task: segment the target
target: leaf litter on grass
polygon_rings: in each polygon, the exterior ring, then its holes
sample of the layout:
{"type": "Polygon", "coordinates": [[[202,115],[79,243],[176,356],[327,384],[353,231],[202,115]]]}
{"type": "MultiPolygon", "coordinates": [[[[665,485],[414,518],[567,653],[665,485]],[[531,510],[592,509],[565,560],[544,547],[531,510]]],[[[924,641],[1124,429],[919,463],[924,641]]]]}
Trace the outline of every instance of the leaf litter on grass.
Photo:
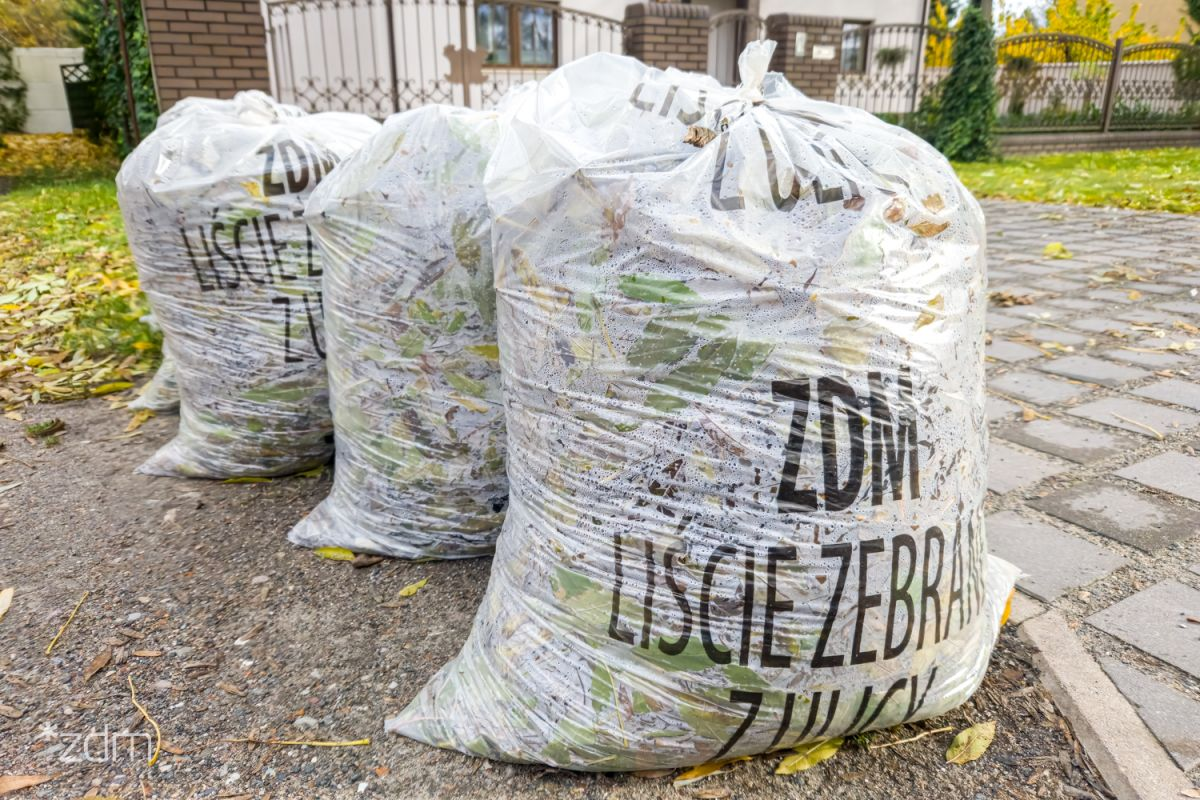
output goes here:
{"type": "Polygon", "coordinates": [[[18,187],[0,198],[0,354],[0,405],[9,412],[33,405],[124,391],[156,364],[159,351],[158,337],[141,320],[147,309],[125,239],[112,178],[117,165],[114,156],[78,137],[9,135],[1,175],[18,187]]]}

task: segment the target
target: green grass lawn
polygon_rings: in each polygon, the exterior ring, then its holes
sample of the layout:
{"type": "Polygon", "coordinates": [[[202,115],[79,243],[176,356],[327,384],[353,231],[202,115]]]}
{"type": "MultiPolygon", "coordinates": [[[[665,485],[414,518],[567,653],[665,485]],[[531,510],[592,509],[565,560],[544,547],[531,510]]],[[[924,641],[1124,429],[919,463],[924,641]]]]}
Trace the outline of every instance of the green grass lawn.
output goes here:
{"type": "Polygon", "coordinates": [[[1171,148],[1165,149],[1040,155],[1028,157],[1013,157],[1002,161],[954,165],[962,180],[977,196],[1028,201],[1121,207],[1133,209],[1190,213],[1200,213],[1200,148],[1171,148]]]}
{"type": "Polygon", "coordinates": [[[114,177],[120,162],[110,150],[68,135],[9,135],[0,151],[0,186],[9,189],[0,198],[0,406],[16,416],[24,405],[115,392],[152,368],[159,355],[158,339],[139,319],[148,309],[140,292],[115,197],[114,177]]]}

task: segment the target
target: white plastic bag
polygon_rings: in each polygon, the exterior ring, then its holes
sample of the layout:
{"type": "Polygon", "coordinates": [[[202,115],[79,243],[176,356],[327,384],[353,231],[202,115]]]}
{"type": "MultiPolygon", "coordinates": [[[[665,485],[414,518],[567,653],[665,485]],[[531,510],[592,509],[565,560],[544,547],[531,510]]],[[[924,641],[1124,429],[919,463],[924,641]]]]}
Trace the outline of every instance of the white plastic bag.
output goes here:
{"type": "Polygon", "coordinates": [[[987,555],[983,525],[986,431],[984,415],[984,226],[981,211],[941,156],[914,136],[860,111],[808,100],[774,76],[760,89],[772,46],[756,42],[743,55],[741,90],[719,90],[606,54],[561,67],[515,108],[485,180],[492,208],[502,377],[506,398],[511,502],[484,602],[464,648],[387,728],[425,742],[494,758],[585,770],[633,770],[694,765],[935,716],[965,701],[981,681],[1013,580],[1012,568],[987,555]]]}
{"type": "MultiPolygon", "coordinates": [[[[178,412],[179,398],[174,360],[164,342],[162,349],[162,359],[155,373],[138,391],[136,398],[127,405],[130,410],[147,410],[166,413],[178,412]]],[[[152,312],[148,313],[139,319],[155,330],[160,330],[152,312]]]]}
{"type": "Polygon", "coordinates": [[[307,215],[323,256],[326,343],[337,454],[331,495],[291,530],[290,541],[303,546],[341,546],[355,551],[409,558],[456,558],[491,553],[506,507],[503,406],[500,397],[489,217],[482,185],[483,171],[499,130],[497,114],[447,106],[428,106],[391,117],[361,150],[342,164],[309,199],[307,215]]]}
{"type": "Polygon", "coordinates": [[[171,115],[127,158],[117,178],[118,196],[141,283],[176,364],[181,401],[179,434],[138,469],[145,473],[218,478],[288,474],[324,463],[333,448],[321,338],[320,263],[302,215],[305,200],[319,181],[379,127],[365,116],[345,114],[302,115],[253,91],[228,101],[197,102],[171,115]]]}

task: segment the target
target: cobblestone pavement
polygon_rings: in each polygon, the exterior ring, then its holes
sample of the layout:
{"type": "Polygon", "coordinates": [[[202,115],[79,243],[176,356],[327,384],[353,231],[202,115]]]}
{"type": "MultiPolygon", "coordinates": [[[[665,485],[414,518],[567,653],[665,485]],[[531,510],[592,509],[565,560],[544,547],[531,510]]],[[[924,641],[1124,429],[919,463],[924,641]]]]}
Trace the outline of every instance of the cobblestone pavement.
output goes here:
{"type": "Polygon", "coordinates": [[[1175,760],[1193,778],[1200,777],[1200,454],[1200,217],[990,201],[984,205],[989,221],[988,416],[992,439],[989,469],[989,534],[992,551],[1023,568],[1022,592],[1064,612],[1087,647],[1175,760]]]}

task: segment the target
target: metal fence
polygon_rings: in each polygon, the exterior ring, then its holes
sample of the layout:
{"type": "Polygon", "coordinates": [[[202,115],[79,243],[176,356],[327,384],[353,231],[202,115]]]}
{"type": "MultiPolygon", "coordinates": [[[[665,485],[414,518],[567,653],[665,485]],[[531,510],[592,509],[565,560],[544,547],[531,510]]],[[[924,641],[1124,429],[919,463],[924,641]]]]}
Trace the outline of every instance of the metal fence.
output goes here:
{"type": "Polygon", "coordinates": [[[998,131],[1018,132],[1184,128],[1200,125],[1200,47],[1171,42],[1144,44],[1126,48],[1120,38],[1113,45],[1091,38],[1062,34],[1030,34],[1001,40],[997,45],[998,131]]]}
{"type": "Polygon", "coordinates": [[[276,94],[284,101],[312,110],[348,110],[381,118],[395,112],[430,103],[448,103],[482,108],[494,104],[509,87],[544,75],[558,65],[598,51],[621,52],[622,22],[537,1],[490,3],[473,0],[268,0],[264,10],[276,94]]]}
{"type": "MultiPolygon", "coordinates": [[[[472,0],[266,0],[265,11],[275,90],[282,100],[313,110],[351,110],[378,117],[435,101],[483,108],[494,104],[512,85],[542,76],[556,66],[597,51],[622,52],[623,21],[536,0],[511,0],[501,3],[472,0]]],[[[1170,41],[1132,46],[1065,34],[1037,33],[1002,39],[996,45],[999,132],[1200,128],[1200,47],[1170,41]]],[[[951,69],[954,31],[926,25],[847,25],[843,28],[835,100],[919,129],[937,101],[939,88],[951,69]]],[[[712,15],[709,25],[708,72],[726,85],[737,84],[736,57],[747,42],[765,35],[765,21],[751,11],[737,10],[712,15]]]]}
{"type": "Polygon", "coordinates": [[[892,24],[849,26],[843,32],[840,55],[840,70],[835,97],[837,102],[865,109],[896,122],[905,122],[920,111],[924,102],[934,93],[949,71],[954,32],[925,25],[892,24]]]}

